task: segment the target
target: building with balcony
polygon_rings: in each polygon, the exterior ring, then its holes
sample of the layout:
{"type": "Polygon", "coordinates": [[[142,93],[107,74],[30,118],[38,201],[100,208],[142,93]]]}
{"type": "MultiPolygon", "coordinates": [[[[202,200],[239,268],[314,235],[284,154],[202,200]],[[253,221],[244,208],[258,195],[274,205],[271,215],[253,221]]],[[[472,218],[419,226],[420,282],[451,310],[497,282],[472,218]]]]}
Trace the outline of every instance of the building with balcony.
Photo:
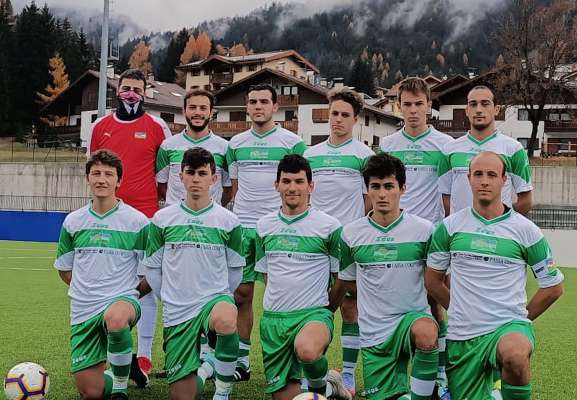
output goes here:
{"type": "Polygon", "coordinates": [[[200,88],[216,92],[253,74],[265,68],[277,70],[291,76],[299,79],[311,81],[319,72],[315,65],[294,50],[286,50],[253,54],[242,56],[225,56],[214,54],[205,59],[179,66],[176,69],[186,73],[186,89],[200,88]]]}

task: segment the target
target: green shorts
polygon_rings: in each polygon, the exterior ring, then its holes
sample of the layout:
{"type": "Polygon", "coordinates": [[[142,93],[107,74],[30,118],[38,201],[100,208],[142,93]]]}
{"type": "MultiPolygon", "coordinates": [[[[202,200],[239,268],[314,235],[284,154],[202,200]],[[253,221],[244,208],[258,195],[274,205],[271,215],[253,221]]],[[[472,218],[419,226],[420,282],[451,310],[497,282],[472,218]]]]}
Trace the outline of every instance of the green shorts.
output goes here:
{"type": "Polygon", "coordinates": [[[243,275],[241,283],[254,283],[257,279],[259,273],[255,271],[256,253],[256,229],[252,228],[242,227],[243,235],[243,247],[246,263],[245,267],[243,269],[243,275]]]}
{"type": "Polygon", "coordinates": [[[374,399],[383,400],[397,395],[406,393],[410,391],[408,383],[409,379],[408,372],[409,363],[413,352],[410,330],[415,321],[422,318],[429,318],[434,320],[430,314],[422,312],[408,312],[398,325],[391,337],[381,344],[369,347],[365,347],[361,349],[363,368],[364,385],[367,399],[374,399]]]}
{"type": "Polygon", "coordinates": [[[200,337],[202,333],[208,333],[209,329],[210,315],[213,308],[217,303],[226,302],[234,305],[234,301],[232,297],[228,295],[219,295],[204,306],[199,314],[191,319],[177,325],[164,328],[163,332],[164,340],[163,348],[165,353],[165,368],[167,372],[167,378],[169,385],[184,378],[194,372],[201,366],[200,353],[200,337]]]}
{"type": "Polygon", "coordinates": [[[314,322],[320,322],[326,325],[332,337],[334,328],[333,313],[325,308],[312,308],[289,312],[274,312],[264,311],[260,324],[260,333],[266,384],[265,393],[273,393],[283,388],[292,380],[299,380],[302,376],[302,367],[294,349],[294,343],[298,334],[307,323],[314,322]]]}
{"type": "Polygon", "coordinates": [[[104,316],[109,307],[113,304],[119,301],[126,301],[133,305],[136,315],[136,319],[132,322],[131,329],[140,318],[141,312],[140,304],[137,299],[130,297],[122,296],[112,300],[108,307],[98,314],[86,321],[71,326],[71,371],[73,374],[82,370],[98,365],[107,361],[107,355],[108,345],[107,332],[104,320],[104,316]]]}
{"type": "Polygon", "coordinates": [[[454,399],[492,400],[491,394],[494,384],[494,371],[498,369],[497,360],[497,346],[502,337],[510,333],[519,333],[527,337],[531,343],[533,348],[535,347],[535,338],[532,324],[524,321],[512,321],[503,325],[493,332],[467,340],[461,341],[447,340],[447,365],[446,369],[450,391],[454,399]]]}

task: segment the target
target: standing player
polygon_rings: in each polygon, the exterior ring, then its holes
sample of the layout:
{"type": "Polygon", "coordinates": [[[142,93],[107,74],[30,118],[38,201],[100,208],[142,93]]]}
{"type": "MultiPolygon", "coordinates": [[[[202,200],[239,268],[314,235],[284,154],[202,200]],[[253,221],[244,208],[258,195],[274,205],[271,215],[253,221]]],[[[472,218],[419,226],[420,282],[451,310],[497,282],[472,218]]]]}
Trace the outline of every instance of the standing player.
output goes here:
{"type": "Polygon", "coordinates": [[[326,308],[328,304],[328,288],[331,274],[338,271],[340,222],[321,211],[309,207],[310,194],[313,188],[311,165],[300,155],[287,155],[279,162],[275,185],[282,201],[281,209],[273,211],[259,219],[256,230],[256,270],[265,275],[264,313],[260,323],[260,329],[264,368],[267,384],[265,392],[272,394],[274,400],[291,400],[301,392],[300,379],[303,373],[308,382],[309,391],[340,399],[351,399],[350,395],[343,385],[341,376],[335,371],[328,371],[328,363],[324,354],[332,339],[333,325],[333,313],[326,308]]]}
{"type": "Polygon", "coordinates": [[[341,236],[341,270],[331,297],[331,309],[337,308],[346,290],[356,285],[358,294],[359,320],[366,399],[387,399],[392,398],[411,399],[430,399],[434,391],[438,365],[437,335],[438,327],[430,313],[424,283],[424,271],[428,244],[435,226],[430,222],[400,209],[400,200],[405,191],[405,168],[400,160],[387,154],[380,154],[370,158],[363,172],[373,210],[369,215],[344,226],[341,236]],[[412,359],[410,387],[408,383],[408,366],[412,359]]]}
{"type": "MultiPolygon", "coordinates": [[[[443,164],[443,148],[453,141],[450,136],[440,132],[427,124],[427,115],[431,107],[430,90],[426,82],[422,79],[415,77],[410,77],[401,82],[399,89],[399,97],[400,109],[405,121],[403,129],[393,135],[383,138],[380,146],[380,150],[396,157],[402,161],[406,169],[406,190],[402,196],[400,205],[403,210],[419,217],[426,219],[436,225],[441,222],[449,210],[444,210],[441,193],[439,191],[439,172],[443,164]]],[[[442,400],[449,398],[445,391],[447,386],[445,368],[445,341],[447,330],[447,324],[442,307],[431,301],[432,311],[439,325],[439,371],[438,375],[439,393],[442,400]]]]}
{"type": "Polygon", "coordinates": [[[497,104],[493,91],[485,86],[476,86],[468,93],[467,100],[466,113],[471,125],[470,131],[465,135],[447,144],[444,150],[444,164],[441,169],[439,185],[445,205],[453,213],[472,205],[472,194],[467,177],[469,162],[476,155],[483,151],[491,151],[500,155],[505,161],[507,179],[502,191],[503,201],[507,206],[522,214],[527,214],[531,208],[532,200],[531,169],[526,151],[519,142],[499,132],[495,127],[495,119],[502,108],[497,104]],[[517,196],[517,202],[512,204],[513,189],[517,196]]]}
{"type": "Polygon", "coordinates": [[[149,220],[143,214],[116,198],[115,192],[119,188],[123,175],[123,167],[119,158],[111,152],[102,150],[92,154],[86,165],[86,175],[92,198],[90,204],[68,215],[65,219],[61,230],[55,266],[58,270],[61,278],[70,288],[68,292],[71,299],[71,323],[72,371],[79,391],[83,399],[96,399],[109,398],[114,400],[127,399],[127,386],[132,356],[132,340],[130,329],[139,320],[140,312],[137,269],[144,255],[149,220]],[[108,360],[111,369],[105,372],[105,364],[108,360]]]}
{"type": "Polygon", "coordinates": [[[198,147],[204,148],[212,153],[215,160],[217,170],[217,182],[211,189],[212,200],[219,204],[227,204],[230,199],[230,182],[225,164],[225,159],[228,142],[224,139],[211,132],[208,126],[213,114],[214,97],[210,92],[199,89],[188,91],[184,98],[183,113],[188,124],[184,131],[165,140],[162,144],[157,155],[156,161],[157,179],[160,191],[165,192],[166,204],[173,204],[179,202],[186,197],[186,191],[179,176],[181,171],[181,163],[184,152],[189,148],[198,147]]]}
{"type": "MultiPolygon", "coordinates": [[[[308,149],[305,154],[311,165],[316,189],[311,196],[311,205],[336,218],[344,225],[365,215],[365,198],[366,188],[361,172],[367,158],[375,154],[370,148],[352,137],[354,127],[363,108],[364,101],[361,95],[349,89],[332,90],[328,95],[329,107],[330,136],[327,140],[308,149]]],[[[359,330],[357,318],[356,293],[353,287],[341,305],[342,323],[341,339],[343,359],[343,378],[345,386],[354,397],[355,393],[355,372],[359,349],[359,330]]]]}
{"type": "MultiPolygon", "coordinates": [[[[158,209],[158,197],[155,173],[156,156],[161,144],[171,133],[164,121],[145,112],[144,107],[144,95],[146,87],[146,78],[141,71],[133,69],[122,72],[118,82],[117,95],[118,104],[115,112],[99,119],[93,125],[88,147],[90,153],[100,149],[108,149],[119,155],[123,163],[124,169],[123,185],[118,189],[117,196],[125,202],[151,218],[158,209]]],[[[138,324],[138,361],[134,360],[131,376],[140,387],[146,386],[149,374],[152,369],[151,356],[156,316],[156,304],[153,293],[141,298],[142,316],[138,324]]]]}
{"type": "Polygon", "coordinates": [[[500,369],[502,380],[502,396],[504,400],[531,400],[531,379],[530,358],[536,344],[532,322],[550,307],[562,294],[563,275],[553,264],[550,248],[539,228],[530,221],[504,204],[502,194],[507,182],[506,165],[501,156],[491,152],[482,152],[470,161],[468,176],[473,197],[473,207],[467,207],[448,217],[437,227],[430,245],[425,283],[429,291],[449,312],[449,329],[447,339],[447,371],[450,392],[457,399],[491,399],[494,369],[500,369]],[[540,287],[528,304],[526,296],[527,266],[531,269],[540,287]],[[451,271],[451,285],[449,290],[444,283],[444,275],[449,267],[451,271]]]}
{"type": "Polygon", "coordinates": [[[146,279],[163,303],[165,364],[172,400],[194,399],[197,393],[202,393],[204,381],[209,374],[202,372],[199,351],[201,333],[216,332],[215,358],[216,390],[213,400],[227,400],[232,392],[233,378],[237,360],[239,340],[237,330],[237,313],[232,294],[240,282],[245,261],[242,255],[242,231],[237,217],[211,199],[210,189],[217,181],[215,161],[210,152],[201,148],[192,148],[183,154],[181,178],[187,193],[186,199],[163,209],[155,214],[150,227],[149,238],[144,264],[146,268],[146,279]]]}
{"type": "Polygon", "coordinates": [[[255,231],[256,223],[260,217],[279,208],[280,199],[273,189],[279,161],[287,154],[303,154],[306,147],[302,140],[295,134],[276,125],[273,120],[273,115],[278,109],[277,94],[274,88],[268,85],[259,85],[249,88],[247,95],[247,112],[252,122],[252,126],[250,130],[234,136],[229,143],[226,159],[232,184],[232,195],[234,199],[234,213],[238,216],[243,228],[243,236],[245,244],[246,265],[241,284],[235,293],[235,298],[238,308],[238,327],[240,338],[239,363],[234,380],[242,381],[250,379],[250,364],[249,359],[250,339],[253,323],[252,301],[256,274],[254,270],[255,258],[255,231]]]}

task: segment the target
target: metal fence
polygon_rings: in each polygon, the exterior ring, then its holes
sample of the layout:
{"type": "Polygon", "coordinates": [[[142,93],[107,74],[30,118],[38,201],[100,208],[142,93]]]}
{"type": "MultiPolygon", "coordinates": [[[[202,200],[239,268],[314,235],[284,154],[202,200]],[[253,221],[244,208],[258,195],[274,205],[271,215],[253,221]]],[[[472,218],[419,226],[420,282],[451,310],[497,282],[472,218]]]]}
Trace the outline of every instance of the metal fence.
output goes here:
{"type": "Polygon", "coordinates": [[[577,208],[549,208],[535,208],[531,210],[528,217],[538,226],[543,229],[577,230],[577,208]]]}
{"type": "Polygon", "coordinates": [[[61,197],[39,196],[0,195],[0,210],[23,211],[59,211],[68,212],[76,210],[86,205],[89,200],[89,197],[61,197]]]}
{"type": "Polygon", "coordinates": [[[26,137],[21,140],[14,138],[0,142],[0,162],[77,162],[86,160],[86,149],[79,146],[76,139],[71,139],[57,138],[40,141],[36,138],[32,137],[26,137]]]}

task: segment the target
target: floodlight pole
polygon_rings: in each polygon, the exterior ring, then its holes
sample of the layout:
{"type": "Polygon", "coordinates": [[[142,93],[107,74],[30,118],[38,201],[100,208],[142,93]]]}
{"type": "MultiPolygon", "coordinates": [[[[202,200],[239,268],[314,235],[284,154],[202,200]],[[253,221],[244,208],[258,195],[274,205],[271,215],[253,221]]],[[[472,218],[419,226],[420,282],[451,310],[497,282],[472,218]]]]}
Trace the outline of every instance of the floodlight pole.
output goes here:
{"type": "Polygon", "coordinates": [[[98,117],[101,117],[105,115],[106,108],[107,88],[107,69],[108,57],[109,13],[109,0],[104,0],[104,9],[102,26],[101,43],[100,69],[99,74],[98,108],[98,117]]]}

